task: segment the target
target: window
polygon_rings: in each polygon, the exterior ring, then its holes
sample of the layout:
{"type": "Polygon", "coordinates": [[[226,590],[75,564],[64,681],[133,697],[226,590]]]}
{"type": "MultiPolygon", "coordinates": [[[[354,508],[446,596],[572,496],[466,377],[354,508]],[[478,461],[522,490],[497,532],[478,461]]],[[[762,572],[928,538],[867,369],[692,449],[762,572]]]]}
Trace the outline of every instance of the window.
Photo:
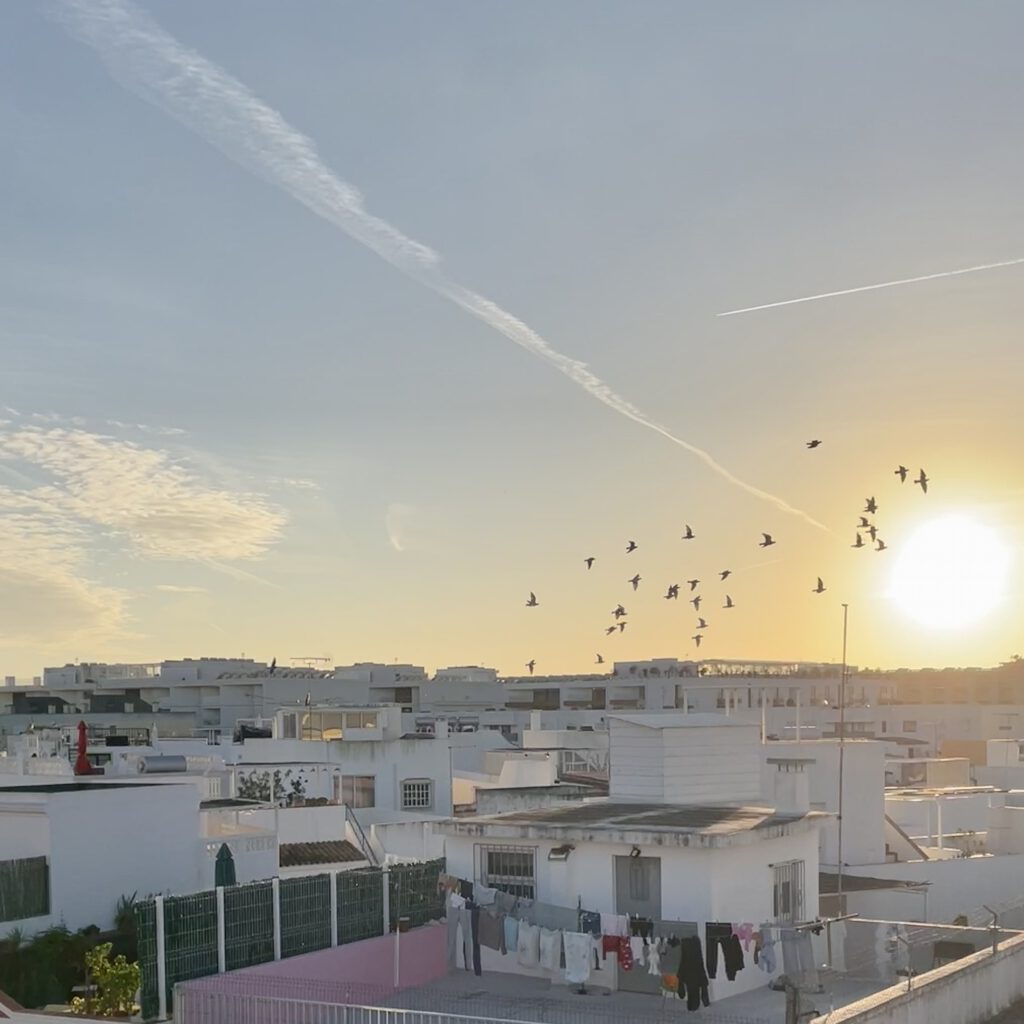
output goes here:
{"type": "Polygon", "coordinates": [[[773,893],[773,911],[776,924],[796,923],[803,919],[804,911],[804,861],[798,860],[773,865],[774,876],[773,893]]]}
{"type": "Polygon", "coordinates": [[[296,714],[285,714],[282,720],[282,738],[293,739],[297,738],[297,718],[296,714]]]}
{"type": "Polygon", "coordinates": [[[429,809],[433,807],[433,782],[429,780],[405,780],[401,784],[402,788],[401,793],[402,809],[410,810],[429,809]]]}
{"type": "Polygon", "coordinates": [[[628,869],[628,890],[630,900],[646,902],[650,899],[650,875],[646,858],[630,858],[628,869]]]}
{"type": "Polygon", "coordinates": [[[352,729],[358,728],[373,729],[377,728],[377,717],[376,713],[370,712],[352,712],[345,715],[345,727],[352,729]]]}
{"type": "Polygon", "coordinates": [[[906,733],[913,733],[917,731],[917,724],[916,720],[904,720],[902,724],[903,732],[906,733]]]}
{"type": "Polygon", "coordinates": [[[124,704],[124,713],[134,713],[134,702],[126,701],[124,704]]]}
{"type": "Polygon", "coordinates": [[[375,776],[336,776],[334,780],[334,797],[337,802],[345,804],[354,809],[363,808],[371,808],[375,806],[375,776]]]}
{"type": "Polygon", "coordinates": [[[477,876],[483,884],[514,896],[531,899],[535,899],[536,875],[535,869],[536,857],[536,848],[508,846],[488,846],[478,845],[476,849],[477,869],[477,876]]]}

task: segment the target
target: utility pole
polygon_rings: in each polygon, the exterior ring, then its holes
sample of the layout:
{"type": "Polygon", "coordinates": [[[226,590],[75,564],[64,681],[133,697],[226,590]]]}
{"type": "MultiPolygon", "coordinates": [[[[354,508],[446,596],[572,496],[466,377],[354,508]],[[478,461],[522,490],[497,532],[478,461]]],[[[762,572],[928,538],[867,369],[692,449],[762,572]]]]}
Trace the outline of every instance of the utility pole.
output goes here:
{"type": "Polygon", "coordinates": [[[840,736],[839,741],[838,782],[839,789],[838,794],[837,879],[837,902],[836,913],[841,915],[844,909],[843,904],[843,798],[845,735],[845,716],[846,694],[848,603],[843,603],[843,621],[842,662],[839,695],[840,706],[839,727],[840,736]]]}

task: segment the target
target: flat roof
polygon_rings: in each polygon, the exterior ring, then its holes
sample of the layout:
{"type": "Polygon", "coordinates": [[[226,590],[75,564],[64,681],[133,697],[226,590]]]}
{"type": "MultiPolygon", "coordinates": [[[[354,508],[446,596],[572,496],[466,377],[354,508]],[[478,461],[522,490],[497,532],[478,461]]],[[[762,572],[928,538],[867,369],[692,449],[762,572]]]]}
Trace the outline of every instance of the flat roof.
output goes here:
{"type": "MultiPolygon", "coordinates": [[[[888,890],[909,890],[917,892],[927,888],[932,883],[895,879],[889,879],[867,876],[853,875],[843,872],[843,893],[888,890]]],[[[819,895],[838,895],[838,874],[833,872],[819,871],[819,895]]]]}
{"type": "Polygon", "coordinates": [[[20,786],[5,785],[0,787],[0,794],[5,792],[30,793],[53,793],[89,791],[93,792],[125,788],[139,788],[153,785],[153,782],[78,782],[35,784],[28,784],[20,786]]]}
{"type": "Polygon", "coordinates": [[[642,713],[626,713],[606,712],[606,717],[654,729],[661,729],[683,727],[714,727],[719,726],[742,727],[750,729],[760,729],[759,723],[738,720],[734,717],[722,713],[670,711],[642,713]]]}

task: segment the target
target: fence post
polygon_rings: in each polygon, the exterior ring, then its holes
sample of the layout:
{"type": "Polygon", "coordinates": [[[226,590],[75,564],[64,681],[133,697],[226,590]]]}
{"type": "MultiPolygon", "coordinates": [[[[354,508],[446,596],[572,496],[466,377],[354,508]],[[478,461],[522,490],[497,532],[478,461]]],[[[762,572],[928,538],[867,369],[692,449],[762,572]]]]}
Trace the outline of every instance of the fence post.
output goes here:
{"type": "Polygon", "coordinates": [[[217,929],[218,973],[226,973],[226,938],[225,915],[225,898],[223,886],[216,886],[217,929]]]}
{"type": "Polygon", "coordinates": [[[167,1017],[166,967],[164,903],[163,896],[156,896],[154,901],[155,905],[156,945],[158,1000],[158,1018],[164,1021],[167,1017]]]}
{"type": "Polygon", "coordinates": [[[272,880],[274,947],[274,961],[281,961],[281,917],[280,894],[280,878],[275,876],[272,880]]]}
{"type": "Polygon", "coordinates": [[[329,872],[330,884],[331,931],[331,947],[338,947],[338,870],[329,872]]]}
{"type": "Polygon", "coordinates": [[[390,931],[390,868],[386,864],[382,869],[381,876],[382,886],[383,928],[382,935],[388,935],[390,931]]]}

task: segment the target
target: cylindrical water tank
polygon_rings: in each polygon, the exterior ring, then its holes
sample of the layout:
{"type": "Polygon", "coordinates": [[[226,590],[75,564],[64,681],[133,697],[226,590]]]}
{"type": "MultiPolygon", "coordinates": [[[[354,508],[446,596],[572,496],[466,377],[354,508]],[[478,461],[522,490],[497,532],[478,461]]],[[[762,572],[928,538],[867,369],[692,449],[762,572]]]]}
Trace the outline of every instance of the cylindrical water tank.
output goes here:
{"type": "Polygon", "coordinates": [[[139,774],[166,773],[183,773],[187,771],[187,764],[186,757],[182,755],[164,755],[160,756],[151,756],[140,758],[138,765],[139,774]]]}

